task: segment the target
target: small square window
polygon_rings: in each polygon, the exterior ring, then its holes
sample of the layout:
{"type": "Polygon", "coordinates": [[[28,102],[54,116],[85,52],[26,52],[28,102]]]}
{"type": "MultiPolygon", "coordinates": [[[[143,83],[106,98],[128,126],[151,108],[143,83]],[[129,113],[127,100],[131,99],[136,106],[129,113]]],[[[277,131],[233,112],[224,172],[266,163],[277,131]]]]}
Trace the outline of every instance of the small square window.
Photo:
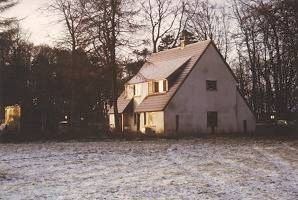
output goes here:
{"type": "Polygon", "coordinates": [[[214,91],[217,90],[217,81],[211,80],[206,80],[206,90],[210,91],[214,91]]]}
{"type": "Polygon", "coordinates": [[[218,113],[216,112],[207,112],[207,127],[217,127],[218,123],[218,113]]]}

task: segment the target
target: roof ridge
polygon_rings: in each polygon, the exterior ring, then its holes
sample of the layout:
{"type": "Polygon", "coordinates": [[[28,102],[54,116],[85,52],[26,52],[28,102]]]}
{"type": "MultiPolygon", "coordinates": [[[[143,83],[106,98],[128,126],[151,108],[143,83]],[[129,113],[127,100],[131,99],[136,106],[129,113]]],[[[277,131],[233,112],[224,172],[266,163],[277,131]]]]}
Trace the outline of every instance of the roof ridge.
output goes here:
{"type": "MultiPolygon", "coordinates": [[[[150,57],[153,56],[155,56],[167,53],[171,51],[178,50],[184,50],[189,48],[193,46],[200,45],[203,43],[209,43],[213,40],[208,39],[206,40],[200,41],[186,45],[184,46],[186,47],[182,48],[180,46],[174,47],[176,48],[167,49],[163,51],[155,52],[157,53],[152,53],[150,57]]],[[[150,58],[149,59],[150,61],[150,58]]]]}

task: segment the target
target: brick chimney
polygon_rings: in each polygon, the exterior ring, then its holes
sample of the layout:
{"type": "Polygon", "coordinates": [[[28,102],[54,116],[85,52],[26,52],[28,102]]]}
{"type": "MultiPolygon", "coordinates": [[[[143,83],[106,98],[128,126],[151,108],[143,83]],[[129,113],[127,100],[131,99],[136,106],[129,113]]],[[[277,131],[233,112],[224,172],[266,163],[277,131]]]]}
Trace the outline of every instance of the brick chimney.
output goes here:
{"type": "Polygon", "coordinates": [[[183,49],[184,49],[185,45],[186,47],[185,39],[183,38],[181,39],[180,40],[180,48],[183,49]]]}

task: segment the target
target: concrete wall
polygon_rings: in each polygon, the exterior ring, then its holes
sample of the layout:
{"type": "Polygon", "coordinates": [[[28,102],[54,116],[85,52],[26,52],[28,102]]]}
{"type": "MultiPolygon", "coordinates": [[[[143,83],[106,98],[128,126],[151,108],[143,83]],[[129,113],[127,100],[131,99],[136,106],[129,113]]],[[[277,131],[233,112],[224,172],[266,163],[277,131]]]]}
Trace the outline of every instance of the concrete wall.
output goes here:
{"type": "MultiPolygon", "coordinates": [[[[172,133],[176,131],[176,115],[179,115],[179,128],[178,133],[210,133],[212,128],[207,128],[207,111],[214,111],[218,112],[218,125],[215,131],[218,132],[236,132],[240,131],[237,116],[241,116],[242,119],[247,118],[251,119],[251,113],[246,108],[242,108],[245,103],[241,103],[242,100],[237,98],[238,93],[236,87],[236,82],[235,80],[216,50],[213,45],[210,45],[191,73],[177,92],[165,110],[165,131],[168,133],[172,133]],[[206,91],[206,80],[217,80],[217,91],[206,91]]],[[[250,130],[252,130],[254,126],[252,120],[248,124],[250,130]]]]}

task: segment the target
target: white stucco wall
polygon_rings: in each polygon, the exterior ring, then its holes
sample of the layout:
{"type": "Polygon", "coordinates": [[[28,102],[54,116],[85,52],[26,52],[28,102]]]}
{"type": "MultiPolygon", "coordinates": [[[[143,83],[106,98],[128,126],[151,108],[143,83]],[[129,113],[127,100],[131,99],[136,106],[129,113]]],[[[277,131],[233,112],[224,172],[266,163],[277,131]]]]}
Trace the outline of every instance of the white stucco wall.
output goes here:
{"type": "MultiPolygon", "coordinates": [[[[241,105],[241,99],[237,99],[236,81],[235,80],[216,50],[213,45],[210,45],[191,73],[172,99],[165,110],[165,131],[169,133],[175,132],[176,124],[176,115],[179,115],[179,133],[191,132],[192,133],[207,133],[211,132],[211,128],[207,128],[207,111],[214,111],[218,112],[218,126],[215,131],[218,132],[240,132],[239,126],[240,122],[238,122],[237,116],[241,115],[241,118],[246,118],[246,115],[252,116],[246,109],[238,108],[237,101],[240,106],[243,107],[244,101],[241,105]],[[217,91],[206,91],[206,80],[217,80],[217,91]]],[[[253,122],[249,121],[248,125],[252,131],[253,122]]]]}
{"type": "MultiPolygon", "coordinates": [[[[134,111],[138,104],[139,105],[148,94],[148,83],[144,82],[145,83],[139,83],[137,84],[141,86],[140,91],[141,91],[140,95],[136,96],[134,96],[133,84],[129,85],[126,85],[125,88],[126,98],[130,98],[129,99],[133,98],[133,109],[134,111]]],[[[124,117],[125,117],[125,122],[127,122],[123,125],[129,128],[129,131],[133,131],[133,132],[137,131],[137,126],[134,122],[134,113],[126,113],[124,117]]],[[[115,128],[114,119],[114,114],[109,114],[109,120],[110,128],[115,128]]]]}
{"type": "Polygon", "coordinates": [[[251,111],[250,110],[250,109],[245,102],[244,102],[242,97],[238,91],[237,92],[237,114],[237,119],[238,131],[240,132],[244,132],[244,128],[243,121],[246,120],[247,122],[247,132],[254,132],[256,127],[256,121],[255,117],[251,111]]]}
{"type": "MultiPolygon", "coordinates": [[[[126,85],[126,97],[129,98],[133,98],[133,111],[144,99],[144,98],[148,96],[148,82],[143,82],[145,83],[138,83],[139,86],[140,84],[141,90],[141,94],[137,96],[134,96],[133,84],[131,85],[126,85]]],[[[154,128],[156,132],[156,133],[160,133],[164,132],[164,116],[163,112],[155,112],[151,114],[154,116],[154,128]]],[[[123,125],[129,127],[129,131],[136,132],[137,130],[137,125],[134,120],[134,113],[128,113],[130,114],[125,114],[125,122],[127,122],[123,125]]],[[[145,132],[144,117],[144,113],[139,113],[140,115],[140,131],[144,133],[145,132]]],[[[111,128],[115,128],[114,121],[114,114],[110,114],[109,117],[109,123],[111,128]]],[[[161,82],[160,86],[162,89],[162,79],[161,82]]],[[[148,119],[147,117],[146,122],[148,119]]]]}
{"type": "Polygon", "coordinates": [[[134,96],[133,91],[133,85],[127,85],[126,88],[126,94],[128,98],[134,98],[134,107],[135,109],[136,105],[140,104],[147,95],[148,97],[148,82],[143,82],[145,83],[139,83],[137,84],[141,86],[141,94],[138,96],[134,96]]]}

